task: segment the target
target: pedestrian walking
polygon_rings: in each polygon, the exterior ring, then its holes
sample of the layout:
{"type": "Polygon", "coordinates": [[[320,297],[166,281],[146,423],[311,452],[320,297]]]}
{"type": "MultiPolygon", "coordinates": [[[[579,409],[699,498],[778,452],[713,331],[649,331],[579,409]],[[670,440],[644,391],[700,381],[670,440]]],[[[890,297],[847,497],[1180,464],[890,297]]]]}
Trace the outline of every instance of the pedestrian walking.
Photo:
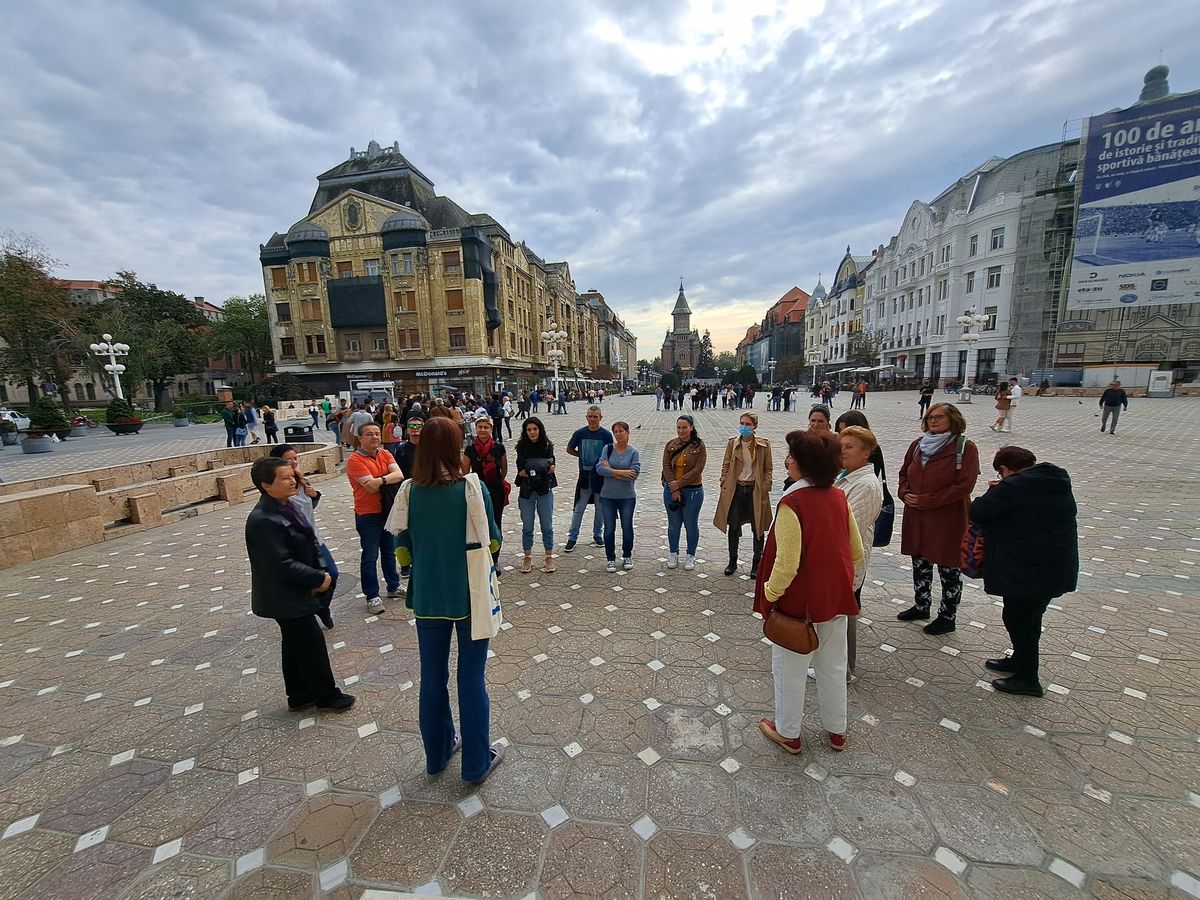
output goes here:
{"type": "Polygon", "coordinates": [[[1039,648],[1043,616],[1051,600],[1076,589],[1078,573],[1077,507],[1068,472],[1050,463],[1037,463],[1035,455],[1023,447],[1004,446],[994,455],[993,466],[1000,478],[990,483],[988,491],[971,503],[970,520],[983,537],[983,580],[986,593],[1003,597],[1002,619],[1012,644],[1012,656],[986,660],[986,668],[1004,675],[991,683],[1000,692],[1041,697],[1044,692],[1039,679],[1039,648]]]}
{"type": "Polygon", "coordinates": [[[744,526],[748,524],[751,529],[752,551],[751,577],[756,577],[762,554],[764,537],[771,521],[770,493],[773,475],[772,448],[769,440],[755,435],[759,420],[756,412],[749,410],[740,415],[738,434],[728,441],[722,461],[719,496],[713,526],[727,534],[728,562],[723,574],[730,577],[737,572],[740,537],[744,526]]]}
{"type": "Polygon", "coordinates": [[[1009,391],[1008,398],[1010,403],[1006,419],[1007,427],[1005,432],[1012,432],[1014,425],[1014,421],[1018,407],[1023,395],[1023,391],[1016,377],[1009,378],[1009,391]]]}
{"type": "Polygon", "coordinates": [[[347,458],[346,472],[353,492],[356,530],[360,539],[360,585],[367,599],[368,612],[377,616],[386,610],[380,594],[377,563],[382,566],[388,599],[402,596],[400,575],[397,569],[393,535],[384,528],[387,514],[383,504],[386,486],[400,484],[404,477],[391,454],[381,447],[380,428],[372,422],[363,426],[359,436],[360,446],[347,458]]]}
{"type": "Polygon", "coordinates": [[[703,469],[706,463],[706,447],[696,431],[693,416],[682,415],[677,418],[676,427],[677,436],[664,447],[661,476],[664,490],[663,499],[668,519],[668,569],[676,569],[679,563],[679,542],[681,529],[686,529],[686,553],[683,566],[686,571],[695,569],[695,558],[699,540],[699,518],[704,498],[702,482],[703,469]]]}
{"type": "Polygon", "coordinates": [[[278,457],[266,457],[254,461],[250,473],[251,480],[262,496],[247,518],[244,535],[251,572],[251,611],[258,617],[275,619],[281,634],[281,665],[289,709],[298,710],[314,704],[323,709],[343,711],[354,705],[355,698],[339,689],[332,672],[326,644],[315,617],[324,604],[323,595],[332,591],[334,577],[321,566],[315,532],[290,502],[297,487],[290,463],[278,457]]]}
{"type": "Polygon", "coordinates": [[[853,589],[855,568],[863,558],[862,540],[845,495],[833,485],[842,463],[839,442],[831,433],[797,429],[787,435],[788,454],[785,463],[793,484],[780,499],[766,542],[755,588],[754,611],[763,616],[767,634],[767,618],[781,615],[811,623],[818,641],[815,651],[798,652],[773,641],[771,649],[774,684],[774,719],[760,719],[759,727],[765,736],[792,754],[803,752],[801,733],[809,666],[814,669],[821,723],[832,750],[844,751],[847,740],[847,618],[857,612],[853,589]]]}
{"type": "Polygon", "coordinates": [[[937,403],[932,405],[922,421],[922,436],[910,444],[899,473],[898,497],[905,505],[901,535],[901,552],[911,557],[914,588],[914,605],[896,616],[900,621],[929,620],[932,601],[933,566],[937,566],[942,588],[941,602],[936,619],[923,628],[928,635],[940,635],[956,630],[956,613],[962,594],[961,543],[967,527],[971,493],[979,475],[978,448],[965,435],[966,423],[960,410],[951,403],[937,403]]]}
{"type": "Polygon", "coordinates": [[[489,645],[498,628],[498,599],[491,594],[490,554],[499,553],[501,534],[482,486],[473,474],[463,475],[460,434],[451,422],[439,417],[428,422],[415,456],[413,477],[403,485],[387,523],[396,535],[398,561],[413,567],[406,604],[412,611],[416,626],[420,667],[418,714],[428,776],[442,772],[461,747],[461,778],[471,784],[482,784],[502,761],[505,743],[490,743],[490,703],[484,678],[489,645]],[[460,729],[456,730],[448,693],[450,648],[457,637],[457,697],[460,729]]]}
{"type": "Polygon", "coordinates": [[[632,554],[634,538],[633,519],[636,502],[635,482],[640,473],[640,455],[637,449],[629,445],[629,424],[619,420],[612,427],[614,443],[604,448],[595,470],[603,480],[600,497],[604,526],[604,540],[608,573],[616,572],[615,539],[616,520],[620,517],[622,536],[622,566],[626,571],[633,568],[632,554]]]}
{"type": "Polygon", "coordinates": [[[312,399],[308,408],[308,412],[312,422],[312,426],[314,430],[318,428],[319,422],[319,408],[316,401],[312,399]]]}
{"type": "Polygon", "coordinates": [[[518,505],[522,522],[523,574],[532,571],[533,530],[536,517],[540,527],[545,555],[543,571],[550,574],[555,571],[553,532],[553,491],[558,484],[555,472],[556,459],[553,445],[547,437],[541,419],[531,415],[524,423],[522,434],[516,445],[516,461],[517,473],[515,481],[518,488],[518,505]]]}
{"type": "Polygon", "coordinates": [[[927,412],[932,401],[935,389],[931,382],[926,382],[921,388],[919,396],[919,418],[923,419],[927,412]]]}
{"type": "Polygon", "coordinates": [[[997,416],[994,422],[988,427],[995,432],[1000,432],[1004,430],[1004,426],[1011,409],[1010,390],[1008,384],[1001,384],[996,393],[995,398],[995,407],[997,411],[997,416]]]}
{"type": "Polygon", "coordinates": [[[1102,433],[1106,430],[1106,426],[1111,418],[1111,427],[1108,432],[1115,435],[1117,424],[1122,411],[1128,409],[1128,398],[1126,392],[1122,389],[1120,380],[1113,380],[1102,394],[1099,403],[1102,413],[1100,430],[1102,433]]]}

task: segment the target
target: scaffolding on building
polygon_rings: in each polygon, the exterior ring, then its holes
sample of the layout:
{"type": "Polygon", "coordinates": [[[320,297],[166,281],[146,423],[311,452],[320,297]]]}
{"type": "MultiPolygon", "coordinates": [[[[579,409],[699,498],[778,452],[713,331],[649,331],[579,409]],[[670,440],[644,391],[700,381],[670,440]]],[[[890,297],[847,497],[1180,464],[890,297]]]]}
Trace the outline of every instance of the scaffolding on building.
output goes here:
{"type": "Polygon", "coordinates": [[[1008,367],[1012,374],[1044,372],[1053,367],[1058,321],[1064,303],[1077,205],[1077,180],[1083,119],[1064,122],[1056,167],[1036,171],[1021,212],[1018,228],[1018,253],[1016,258],[1010,332],[1012,339],[1008,367]]]}

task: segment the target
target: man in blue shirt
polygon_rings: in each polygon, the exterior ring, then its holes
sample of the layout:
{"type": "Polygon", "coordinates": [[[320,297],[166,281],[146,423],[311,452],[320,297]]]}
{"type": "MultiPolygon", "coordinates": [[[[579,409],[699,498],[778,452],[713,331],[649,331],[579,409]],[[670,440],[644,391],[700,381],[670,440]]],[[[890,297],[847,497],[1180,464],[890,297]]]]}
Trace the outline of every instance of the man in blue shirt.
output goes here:
{"type": "Polygon", "coordinates": [[[592,473],[605,447],[613,445],[613,437],[610,431],[601,427],[602,413],[598,405],[590,405],[586,414],[587,425],[576,430],[569,440],[566,453],[579,459],[579,475],[576,487],[572,518],[564,551],[568,553],[574,551],[585,511],[589,503],[594,504],[593,543],[597,546],[603,546],[603,527],[598,489],[593,494],[591,482],[592,473]]]}

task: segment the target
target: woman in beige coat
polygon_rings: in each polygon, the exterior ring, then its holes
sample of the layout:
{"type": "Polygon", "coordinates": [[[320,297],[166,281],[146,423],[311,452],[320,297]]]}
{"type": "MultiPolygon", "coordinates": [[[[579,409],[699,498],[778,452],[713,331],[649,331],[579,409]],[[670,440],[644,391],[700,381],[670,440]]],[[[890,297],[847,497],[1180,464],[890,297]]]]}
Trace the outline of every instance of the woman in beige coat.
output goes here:
{"type": "Polygon", "coordinates": [[[771,523],[771,505],[769,495],[772,485],[772,457],[770,441],[755,434],[758,423],[757,413],[747,410],[739,419],[739,434],[729,440],[722,463],[719,498],[713,525],[727,533],[729,561],[723,573],[729,577],[738,570],[738,548],[743,525],[748,523],[752,528],[753,556],[750,577],[756,577],[763,548],[763,538],[771,523]]]}

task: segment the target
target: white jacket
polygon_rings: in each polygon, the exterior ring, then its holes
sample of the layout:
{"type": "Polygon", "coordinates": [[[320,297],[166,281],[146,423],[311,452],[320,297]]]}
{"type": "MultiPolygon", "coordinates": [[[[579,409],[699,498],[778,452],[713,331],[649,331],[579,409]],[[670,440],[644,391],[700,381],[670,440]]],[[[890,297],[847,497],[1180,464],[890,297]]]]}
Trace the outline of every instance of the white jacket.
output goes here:
{"type": "Polygon", "coordinates": [[[860,588],[864,582],[870,558],[874,524],[881,510],[883,499],[883,491],[881,482],[874,472],[873,465],[869,462],[853,472],[843,472],[835,482],[835,486],[841,489],[846,495],[848,504],[862,538],[864,552],[862,561],[855,566],[855,589],[860,588]]]}

